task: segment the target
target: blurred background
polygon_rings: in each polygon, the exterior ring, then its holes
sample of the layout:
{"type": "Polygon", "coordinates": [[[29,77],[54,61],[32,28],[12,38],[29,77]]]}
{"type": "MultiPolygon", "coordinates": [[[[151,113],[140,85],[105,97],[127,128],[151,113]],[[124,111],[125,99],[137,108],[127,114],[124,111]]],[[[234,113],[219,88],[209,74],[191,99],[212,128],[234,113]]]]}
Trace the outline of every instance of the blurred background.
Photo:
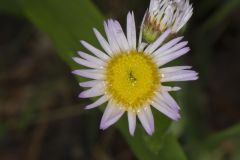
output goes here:
{"type": "MultiPolygon", "coordinates": [[[[69,62],[74,51],[82,47],[78,43],[80,39],[77,35],[94,38],[90,27],[81,19],[81,14],[92,23],[88,25],[102,28],[102,19],[109,17],[117,19],[125,26],[125,20],[128,11],[133,10],[136,16],[136,20],[139,27],[145,11],[149,4],[149,0],[91,0],[74,0],[70,1],[64,0],[45,0],[41,1],[33,0],[0,0],[0,160],[132,160],[139,159],[139,155],[132,151],[132,146],[115,126],[105,131],[100,131],[98,128],[102,113],[97,109],[84,112],[83,107],[91,101],[76,98],[81,89],[78,85],[78,80],[71,73],[69,62]],[[97,21],[83,11],[85,5],[93,5],[93,14],[103,13],[97,21]],[[85,24],[88,28],[90,35],[85,36],[82,28],[85,24]],[[54,13],[54,20],[59,20],[59,24],[51,22],[50,13],[54,13]],[[75,43],[71,51],[64,45],[75,43]],[[70,32],[64,31],[62,26],[66,27],[70,32]],[[72,33],[71,28],[78,30],[72,33]],[[70,39],[68,34],[75,38],[70,39]]],[[[198,1],[192,0],[194,13],[184,34],[192,50],[181,59],[181,63],[191,65],[201,74],[198,81],[184,84],[180,83],[183,88],[176,96],[182,108],[182,119],[178,122],[174,122],[171,126],[171,130],[178,139],[179,144],[184,152],[186,159],[201,160],[240,160],[240,83],[240,0],[204,0],[198,1]]]]}

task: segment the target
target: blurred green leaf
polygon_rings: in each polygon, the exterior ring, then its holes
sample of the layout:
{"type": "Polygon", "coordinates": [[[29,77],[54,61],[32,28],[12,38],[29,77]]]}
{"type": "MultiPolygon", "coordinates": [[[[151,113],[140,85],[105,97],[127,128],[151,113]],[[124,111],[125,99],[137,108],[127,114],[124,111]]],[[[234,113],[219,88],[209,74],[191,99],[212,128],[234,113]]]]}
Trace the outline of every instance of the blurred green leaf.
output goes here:
{"type": "Polygon", "coordinates": [[[146,144],[143,140],[143,134],[145,134],[143,130],[141,129],[139,125],[138,124],[135,133],[135,135],[133,136],[130,135],[128,129],[126,127],[127,122],[126,115],[123,120],[120,121],[117,125],[120,129],[121,132],[129,144],[129,145],[132,149],[136,156],[139,160],[153,160],[157,159],[157,154],[154,154],[147,146],[146,148],[146,144]]]}
{"type": "Polygon", "coordinates": [[[213,148],[217,146],[224,141],[230,139],[228,138],[233,138],[240,137],[240,124],[237,124],[233,126],[217,133],[212,135],[205,140],[204,143],[205,145],[204,146],[209,149],[213,148]]]}
{"type": "Polygon", "coordinates": [[[238,0],[229,0],[225,2],[227,3],[225,4],[223,4],[222,7],[221,7],[211,16],[206,20],[206,22],[201,25],[200,28],[201,31],[204,32],[210,31],[213,27],[215,27],[222,21],[236,8],[240,6],[240,1],[238,0]]]}
{"type": "Polygon", "coordinates": [[[154,159],[154,157],[160,157],[159,153],[161,149],[165,147],[163,143],[171,122],[168,118],[160,113],[160,112],[153,110],[154,117],[155,123],[155,131],[153,135],[151,136],[147,135],[147,134],[140,124],[138,123],[136,131],[134,137],[129,134],[127,123],[127,117],[124,117],[122,121],[118,124],[120,130],[124,136],[128,141],[131,147],[139,159],[148,159],[147,157],[153,157],[149,159],[154,159]]]}
{"type": "Polygon", "coordinates": [[[16,15],[22,14],[21,5],[20,7],[19,0],[1,0],[0,3],[0,11],[2,12],[14,14],[18,14],[16,15]]]}
{"type": "Polygon", "coordinates": [[[235,151],[232,156],[232,160],[239,160],[240,158],[240,147],[239,140],[237,141],[238,143],[236,144],[238,144],[235,149],[235,151]]]}
{"type": "Polygon", "coordinates": [[[145,134],[144,133],[143,138],[145,142],[148,147],[153,153],[158,154],[163,144],[163,140],[170,126],[171,122],[171,120],[167,117],[158,111],[154,109],[152,109],[154,117],[155,127],[155,131],[153,135],[151,136],[145,134]]]}
{"type": "Polygon", "coordinates": [[[169,133],[169,135],[168,133],[164,139],[163,147],[160,151],[158,155],[159,155],[159,157],[163,160],[187,160],[187,158],[182,149],[175,136],[169,133]]]}
{"type": "Polygon", "coordinates": [[[97,10],[90,1],[86,0],[73,0],[69,1],[65,0],[44,0],[40,1],[34,0],[22,0],[21,4],[27,17],[32,21],[39,27],[48,34],[57,50],[59,55],[72,67],[77,65],[72,61],[71,57],[76,54],[75,52],[80,49],[79,40],[83,39],[90,42],[95,45],[99,45],[93,35],[92,28],[96,26],[102,26],[103,18],[97,10]]]}
{"type": "MultiPolygon", "coordinates": [[[[156,140],[159,138],[153,137],[148,137],[151,141],[144,142],[143,140],[146,135],[147,134],[142,134],[143,130],[142,131],[139,124],[137,127],[137,129],[135,134],[134,137],[131,136],[126,128],[124,128],[126,123],[126,118],[117,125],[120,126],[120,130],[125,138],[127,140],[133,151],[139,160],[156,160],[160,159],[165,160],[187,160],[187,157],[186,157],[184,152],[178,142],[176,137],[170,133],[168,132],[163,132],[166,133],[162,136],[160,141],[156,140]],[[153,151],[154,149],[150,147],[146,147],[146,145],[149,146],[153,145],[154,147],[154,144],[160,145],[158,152],[153,151]],[[150,143],[154,140],[158,141],[150,145],[150,143]]],[[[156,126],[160,128],[162,127],[160,126],[156,126]]]]}
{"type": "Polygon", "coordinates": [[[194,4],[194,11],[196,14],[195,13],[194,17],[198,17],[201,18],[206,16],[206,14],[207,14],[213,10],[214,8],[215,7],[216,7],[219,1],[217,0],[210,0],[212,1],[207,0],[203,0],[198,4],[197,8],[194,4]]]}
{"type": "Polygon", "coordinates": [[[5,122],[0,121],[0,141],[3,137],[4,138],[5,135],[7,131],[7,126],[5,122]]]}

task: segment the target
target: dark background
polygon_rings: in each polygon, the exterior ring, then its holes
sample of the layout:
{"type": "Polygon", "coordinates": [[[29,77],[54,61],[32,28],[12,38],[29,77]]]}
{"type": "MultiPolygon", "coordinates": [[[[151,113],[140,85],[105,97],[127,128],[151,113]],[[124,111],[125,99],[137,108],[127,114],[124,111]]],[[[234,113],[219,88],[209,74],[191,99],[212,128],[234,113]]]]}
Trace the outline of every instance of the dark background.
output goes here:
{"type": "MultiPolygon", "coordinates": [[[[99,122],[101,117],[101,112],[97,110],[86,111],[82,109],[89,101],[76,98],[81,89],[76,79],[71,73],[71,69],[57,56],[56,52],[46,34],[42,32],[24,17],[0,11],[0,160],[71,160],[94,159],[99,160],[124,159],[128,160],[136,159],[126,142],[114,126],[103,132],[98,129],[99,122]]],[[[240,122],[240,31],[240,5],[234,6],[215,16],[216,12],[227,6],[227,0],[193,1],[194,13],[185,32],[186,37],[192,50],[185,58],[185,63],[193,66],[200,74],[199,82],[188,83],[186,87],[198,86],[183,95],[193,99],[188,102],[190,106],[186,111],[192,121],[187,123],[180,141],[187,153],[191,158],[191,150],[187,147],[190,140],[208,134],[217,133],[240,122]],[[197,133],[192,136],[192,132],[197,133]]],[[[124,26],[126,14],[130,10],[134,10],[138,24],[142,23],[141,19],[149,2],[145,0],[93,0],[95,4],[106,17],[117,18],[124,26]]],[[[234,140],[228,139],[219,146],[223,156],[213,159],[230,159],[240,145],[234,140]]]]}

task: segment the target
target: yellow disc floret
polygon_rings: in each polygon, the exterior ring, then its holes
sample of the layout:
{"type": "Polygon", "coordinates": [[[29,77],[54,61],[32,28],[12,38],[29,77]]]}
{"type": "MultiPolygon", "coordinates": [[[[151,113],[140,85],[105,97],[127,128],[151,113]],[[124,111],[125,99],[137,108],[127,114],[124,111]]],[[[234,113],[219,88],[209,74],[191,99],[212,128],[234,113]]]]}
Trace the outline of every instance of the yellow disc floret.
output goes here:
{"type": "Polygon", "coordinates": [[[155,93],[160,86],[160,78],[158,68],[154,62],[151,57],[143,53],[135,51],[132,51],[128,53],[122,53],[115,56],[107,63],[106,70],[106,84],[107,92],[113,99],[115,101],[123,106],[127,110],[136,110],[143,106],[153,98],[155,93]]]}

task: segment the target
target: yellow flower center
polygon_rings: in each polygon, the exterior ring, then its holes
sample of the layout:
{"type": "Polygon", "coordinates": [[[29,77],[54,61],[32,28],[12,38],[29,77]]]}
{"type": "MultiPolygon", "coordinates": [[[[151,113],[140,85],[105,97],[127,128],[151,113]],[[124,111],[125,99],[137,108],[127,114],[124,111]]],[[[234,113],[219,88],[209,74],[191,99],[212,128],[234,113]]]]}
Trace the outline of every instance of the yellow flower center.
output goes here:
{"type": "Polygon", "coordinates": [[[136,110],[143,106],[152,99],[155,93],[160,86],[160,78],[158,68],[150,56],[143,54],[145,53],[140,53],[136,51],[132,51],[129,53],[122,53],[115,56],[107,63],[106,70],[106,83],[107,93],[111,96],[113,100],[120,104],[127,110],[136,110]]]}

